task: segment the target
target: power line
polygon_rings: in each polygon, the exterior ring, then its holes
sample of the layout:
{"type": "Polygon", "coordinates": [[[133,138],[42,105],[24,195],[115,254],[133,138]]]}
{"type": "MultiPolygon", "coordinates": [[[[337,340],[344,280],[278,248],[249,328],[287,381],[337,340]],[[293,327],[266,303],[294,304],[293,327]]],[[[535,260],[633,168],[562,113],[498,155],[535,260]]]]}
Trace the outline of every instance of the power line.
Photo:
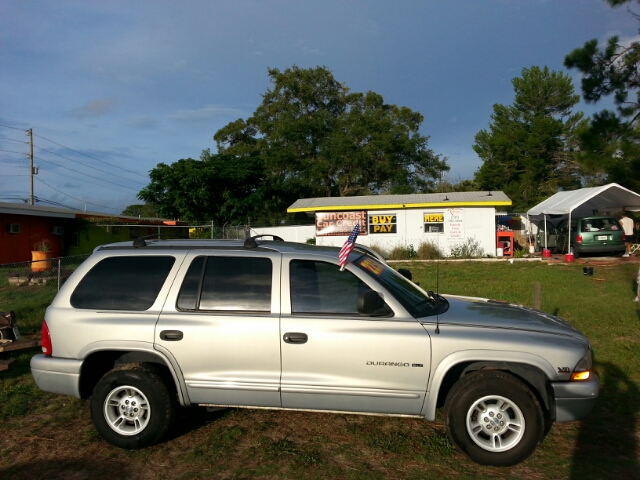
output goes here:
{"type": "Polygon", "coordinates": [[[0,149],[0,152],[15,153],[15,154],[28,155],[27,153],[23,152],[12,151],[8,150],[0,149]]]}
{"type": "MultiPolygon", "coordinates": [[[[129,178],[123,177],[110,172],[105,171],[97,168],[72,159],[51,151],[45,149],[36,145],[35,147],[39,149],[49,153],[65,159],[70,161],[101,172],[104,173],[126,180],[130,180],[129,178]]],[[[142,184],[140,183],[142,182],[137,182],[135,181],[134,182],[142,184]]]]}
{"type": "MultiPolygon", "coordinates": [[[[74,170],[56,163],[49,160],[45,160],[40,157],[34,157],[43,162],[52,164],[64,169],[92,178],[99,180],[103,182],[108,183],[115,185],[137,192],[137,190],[133,188],[113,182],[106,180],[102,179],[98,177],[74,170]]],[[[104,187],[107,188],[109,187],[104,187]]]]}
{"type": "Polygon", "coordinates": [[[143,178],[147,178],[146,176],[133,171],[128,170],[121,167],[102,160],[96,158],[79,151],[73,149],[36,134],[33,135],[37,137],[69,150],[97,161],[122,170],[139,176],[143,178]]]}
{"type": "Polygon", "coordinates": [[[37,180],[50,188],[67,197],[87,204],[99,207],[108,209],[109,210],[117,210],[112,207],[96,204],[77,198],[69,195],[59,190],[36,177],[35,177],[37,180]]]}
{"type": "Polygon", "coordinates": [[[0,140],[4,140],[16,142],[26,144],[30,143],[29,142],[17,140],[16,139],[12,139],[3,137],[0,137],[0,140]]]}
{"type": "Polygon", "coordinates": [[[12,129],[16,130],[27,131],[21,128],[15,127],[4,125],[0,125],[0,127],[3,127],[12,129]]]}
{"type": "MultiPolygon", "coordinates": [[[[109,189],[114,191],[123,192],[123,190],[93,182],[85,179],[80,179],[67,174],[61,173],[51,170],[47,170],[46,169],[47,173],[62,176],[63,178],[76,180],[83,183],[95,185],[104,188],[109,189]]],[[[65,169],[67,167],[61,167],[65,169]]],[[[136,190],[131,189],[134,191],[136,190]]],[[[24,175],[27,176],[29,175],[24,175]]]]}
{"type": "Polygon", "coordinates": [[[36,202],[39,202],[48,204],[65,208],[69,209],[74,210],[74,208],[70,206],[57,202],[51,200],[38,197],[36,197],[36,202]]]}

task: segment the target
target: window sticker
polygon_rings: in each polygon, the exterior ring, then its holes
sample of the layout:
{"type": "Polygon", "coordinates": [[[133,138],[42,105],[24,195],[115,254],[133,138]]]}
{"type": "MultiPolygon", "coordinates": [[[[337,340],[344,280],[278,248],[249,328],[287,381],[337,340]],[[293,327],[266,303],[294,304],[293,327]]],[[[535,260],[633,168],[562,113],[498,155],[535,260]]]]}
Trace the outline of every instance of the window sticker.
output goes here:
{"type": "Polygon", "coordinates": [[[382,274],[383,270],[383,267],[375,261],[369,258],[364,258],[358,263],[361,267],[366,269],[378,276],[382,274]]]}
{"type": "Polygon", "coordinates": [[[369,234],[393,234],[397,233],[397,218],[396,214],[389,214],[371,215],[371,213],[368,217],[369,229],[369,234]]]}

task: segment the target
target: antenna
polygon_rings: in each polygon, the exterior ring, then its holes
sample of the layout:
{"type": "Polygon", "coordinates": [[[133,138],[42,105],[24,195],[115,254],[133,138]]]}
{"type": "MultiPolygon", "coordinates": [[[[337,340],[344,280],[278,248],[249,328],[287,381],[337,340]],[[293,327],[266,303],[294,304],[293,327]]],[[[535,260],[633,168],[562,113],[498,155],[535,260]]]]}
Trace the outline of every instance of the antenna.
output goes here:
{"type": "Polygon", "coordinates": [[[436,327],[435,332],[436,334],[440,334],[439,325],[439,311],[438,307],[439,295],[439,265],[440,261],[438,258],[436,261],[436,297],[435,295],[436,303],[436,327]]]}

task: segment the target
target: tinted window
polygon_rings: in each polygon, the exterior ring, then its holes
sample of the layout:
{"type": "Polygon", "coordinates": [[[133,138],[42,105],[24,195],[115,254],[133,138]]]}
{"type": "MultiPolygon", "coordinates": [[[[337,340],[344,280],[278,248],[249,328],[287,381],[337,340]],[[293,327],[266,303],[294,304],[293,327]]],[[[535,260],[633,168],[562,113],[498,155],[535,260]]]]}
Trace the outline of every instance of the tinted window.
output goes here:
{"type": "Polygon", "coordinates": [[[80,282],[71,296],[71,305],[75,308],[105,310],[121,310],[144,311],[151,307],[164,283],[170,270],[175,262],[175,258],[171,256],[124,256],[104,259],[95,265],[80,282]]]}
{"type": "Polygon", "coordinates": [[[417,318],[429,316],[444,313],[448,308],[448,302],[443,297],[436,295],[429,297],[412,282],[385,264],[383,264],[372,258],[363,256],[352,262],[368,275],[374,278],[388,290],[407,310],[412,315],[417,318]]]}
{"type": "Polygon", "coordinates": [[[177,305],[178,309],[191,310],[197,309],[201,282],[204,271],[205,257],[201,256],[194,259],[188,270],[180,290],[177,305]]]}
{"type": "Polygon", "coordinates": [[[209,257],[197,257],[190,267],[183,283],[178,300],[178,308],[185,309],[194,309],[214,311],[248,311],[271,312],[272,262],[267,258],[245,257],[225,257],[211,256],[209,257]]]}
{"type": "Polygon", "coordinates": [[[370,288],[350,272],[341,270],[335,265],[321,262],[294,260],[290,264],[290,285],[292,313],[312,313],[357,315],[357,301],[359,293],[370,288]]]}

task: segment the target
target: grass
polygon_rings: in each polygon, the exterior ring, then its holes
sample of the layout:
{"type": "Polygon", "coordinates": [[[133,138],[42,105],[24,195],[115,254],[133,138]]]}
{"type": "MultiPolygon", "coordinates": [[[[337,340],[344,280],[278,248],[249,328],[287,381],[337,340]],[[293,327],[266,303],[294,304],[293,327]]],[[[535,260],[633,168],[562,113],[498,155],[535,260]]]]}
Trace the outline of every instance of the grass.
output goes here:
{"type": "MultiPolygon", "coordinates": [[[[557,479],[639,478],[640,462],[640,304],[634,302],[638,264],[593,265],[594,276],[582,275],[582,264],[557,264],[537,262],[459,262],[443,261],[438,263],[406,262],[401,265],[412,270],[413,278],[425,288],[445,293],[494,298],[532,307],[536,283],[540,285],[541,310],[564,318],[588,336],[593,345],[602,389],[593,414],[583,422],[555,425],[533,456],[518,466],[507,468],[484,467],[474,464],[456,451],[446,436],[440,416],[433,424],[417,419],[281,411],[233,409],[210,413],[202,409],[184,409],[170,440],[142,451],[129,452],[112,447],[98,437],[91,423],[87,401],[38,391],[29,372],[29,358],[39,350],[0,353],[0,359],[14,356],[16,361],[7,372],[0,372],[0,420],[4,423],[0,440],[0,477],[5,478],[177,478],[238,478],[373,479],[484,478],[499,479],[524,478],[557,479]]],[[[15,310],[22,334],[37,335],[46,306],[56,291],[49,284],[0,288],[0,310],[15,310]]]]}

